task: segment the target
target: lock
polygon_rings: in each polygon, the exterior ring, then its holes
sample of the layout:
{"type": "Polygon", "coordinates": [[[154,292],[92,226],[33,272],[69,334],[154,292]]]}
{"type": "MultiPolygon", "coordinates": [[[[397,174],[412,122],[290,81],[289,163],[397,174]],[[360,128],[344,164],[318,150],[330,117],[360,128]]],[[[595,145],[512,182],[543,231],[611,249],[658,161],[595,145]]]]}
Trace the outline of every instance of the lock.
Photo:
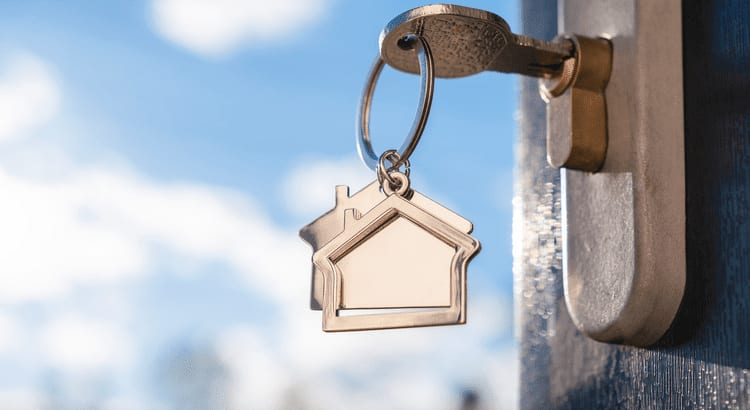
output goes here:
{"type": "Polygon", "coordinates": [[[684,144],[682,124],[682,75],[679,64],[650,66],[644,62],[656,60],[680,61],[680,32],[669,33],[669,41],[651,42],[645,31],[634,40],[626,32],[619,46],[614,39],[601,38],[600,33],[615,32],[592,14],[570,16],[567,28],[580,34],[561,34],[550,42],[515,34],[501,17],[487,11],[452,5],[428,5],[404,12],[387,24],[380,37],[380,56],[388,65],[408,73],[419,73],[419,68],[408,40],[412,34],[423,38],[432,50],[435,77],[456,78],[487,71],[521,74],[540,78],[540,94],[547,103],[547,161],[561,170],[563,273],[566,305],[576,327],[589,337],[598,341],[643,346],[653,344],[667,331],[679,308],[685,286],[684,144]],[[610,94],[614,61],[618,61],[619,78],[610,94]],[[613,125],[609,118],[608,108],[614,101],[618,117],[613,125]],[[661,43],[671,45],[665,51],[661,43]]]}
{"type": "Polygon", "coordinates": [[[540,92],[547,105],[547,159],[550,165],[557,168],[566,168],[592,172],[598,171],[605,162],[607,143],[607,110],[604,91],[610,76],[612,55],[611,44],[607,39],[585,37],[572,34],[566,34],[556,37],[555,41],[570,41],[573,45],[573,58],[566,59],[557,75],[540,81],[540,92]]]}

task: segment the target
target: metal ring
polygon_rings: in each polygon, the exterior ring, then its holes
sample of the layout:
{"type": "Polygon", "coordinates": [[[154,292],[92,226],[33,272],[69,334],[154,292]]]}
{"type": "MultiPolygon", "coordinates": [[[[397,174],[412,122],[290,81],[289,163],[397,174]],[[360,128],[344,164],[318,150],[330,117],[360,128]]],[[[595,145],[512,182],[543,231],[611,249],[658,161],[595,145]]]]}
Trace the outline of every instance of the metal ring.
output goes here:
{"type": "MultiPolygon", "coordinates": [[[[398,163],[400,158],[396,150],[390,149],[381,154],[376,172],[378,178],[378,182],[382,185],[384,180],[386,180],[392,185],[399,183],[388,174],[392,172],[400,172],[398,167],[394,165],[398,163]],[[385,162],[387,160],[391,162],[391,166],[386,167],[385,162]]],[[[410,175],[410,163],[408,159],[403,163],[404,169],[404,173],[408,178],[410,175]]]]}
{"type": "Polygon", "coordinates": [[[382,185],[383,192],[389,196],[395,194],[403,197],[408,191],[410,187],[410,180],[408,176],[403,173],[399,172],[394,172],[390,175],[397,180],[396,186],[391,186],[390,182],[386,180],[382,185]]]}
{"type": "MultiPolygon", "coordinates": [[[[425,128],[431,106],[434,88],[434,63],[430,48],[425,38],[414,34],[410,34],[404,38],[403,44],[409,44],[416,50],[419,61],[421,82],[420,95],[420,103],[409,134],[398,151],[400,159],[393,167],[398,167],[406,162],[416,147],[425,128]]],[[[382,58],[378,55],[370,71],[358,110],[357,147],[360,157],[366,166],[376,172],[380,156],[376,154],[372,146],[369,128],[370,110],[375,86],[384,64],[382,58]]]]}

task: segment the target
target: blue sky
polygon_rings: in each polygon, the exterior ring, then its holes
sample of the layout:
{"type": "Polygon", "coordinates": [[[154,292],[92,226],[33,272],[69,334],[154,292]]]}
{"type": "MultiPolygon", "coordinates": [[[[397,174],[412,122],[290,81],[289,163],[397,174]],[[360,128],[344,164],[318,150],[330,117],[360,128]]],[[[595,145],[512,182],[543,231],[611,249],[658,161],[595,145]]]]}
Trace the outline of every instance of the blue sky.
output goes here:
{"type": "MultiPolygon", "coordinates": [[[[495,73],[437,82],[432,113],[424,136],[412,159],[413,187],[472,220],[484,248],[469,268],[469,322],[466,326],[344,334],[322,334],[319,313],[307,310],[310,251],[295,231],[333,206],[335,184],[350,184],[355,190],[375,178],[358,160],[354,142],[355,112],[365,77],[377,50],[378,33],[393,16],[422,3],[407,1],[277,0],[273,2],[184,0],[122,2],[5,1],[0,8],[0,249],[0,407],[184,408],[186,404],[240,408],[284,408],[302,404],[315,408],[453,408],[466,390],[475,390],[486,407],[515,407],[515,353],[512,336],[511,208],[516,78],[495,73]]],[[[398,146],[410,125],[417,100],[418,78],[385,68],[373,103],[372,130],[376,151],[398,146]]],[[[462,4],[503,15],[517,31],[516,2],[468,1],[462,4]]]]}

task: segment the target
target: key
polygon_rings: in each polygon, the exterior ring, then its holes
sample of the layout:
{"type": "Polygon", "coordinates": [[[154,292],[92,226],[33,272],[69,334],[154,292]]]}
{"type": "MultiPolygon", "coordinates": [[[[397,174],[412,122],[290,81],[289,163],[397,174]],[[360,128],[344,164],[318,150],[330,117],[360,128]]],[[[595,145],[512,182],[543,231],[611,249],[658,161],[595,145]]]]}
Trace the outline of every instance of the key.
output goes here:
{"type": "Polygon", "coordinates": [[[551,42],[512,33],[506,21],[491,12],[459,6],[438,4],[424,6],[407,11],[392,19],[380,35],[380,55],[387,64],[399,70],[414,74],[419,74],[418,64],[411,51],[411,45],[404,41],[408,34],[414,33],[425,38],[431,46],[434,57],[435,76],[445,78],[463,77],[485,71],[516,73],[543,78],[549,78],[559,73],[565,60],[574,56],[573,44],[567,41],[551,42]]]}

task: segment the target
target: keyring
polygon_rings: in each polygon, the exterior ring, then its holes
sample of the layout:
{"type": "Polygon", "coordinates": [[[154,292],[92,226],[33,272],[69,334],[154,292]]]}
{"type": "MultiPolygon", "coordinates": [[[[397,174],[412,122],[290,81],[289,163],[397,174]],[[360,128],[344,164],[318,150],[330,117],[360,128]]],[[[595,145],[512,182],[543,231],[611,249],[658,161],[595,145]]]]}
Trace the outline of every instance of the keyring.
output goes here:
{"type": "Polygon", "coordinates": [[[388,166],[384,165],[386,160],[391,161],[391,164],[395,164],[400,163],[398,153],[393,149],[385,151],[381,156],[378,162],[378,166],[376,171],[379,183],[383,186],[383,182],[386,180],[392,185],[398,185],[398,181],[389,175],[392,172],[396,172],[403,173],[408,178],[410,175],[410,164],[408,159],[402,165],[406,166],[403,172],[399,171],[398,167],[394,165],[388,166]]]}
{"type": "MultiPolygon", "coordinates": [[[[419,61],[421,82],[420,95],[420,103],[409,134],[398,151],[399,161],[392,165],[396,168],[406,162],[416,147],[424,130],[430,111],[434,87],[433,57],[427,41],[424,37],[409,33],[400,43],[409,45],[416,49],[419,61]]],[[[384,65],[382,58],[378,55],[369,73],[366,85],[363,91],[358,113],[357,142],[357,147],[359,155],[364,164],[372,170],[377,171],[380,156],[374,152],[369,131],[369,121],[371,105],[375,86],[384,65]]]]}

